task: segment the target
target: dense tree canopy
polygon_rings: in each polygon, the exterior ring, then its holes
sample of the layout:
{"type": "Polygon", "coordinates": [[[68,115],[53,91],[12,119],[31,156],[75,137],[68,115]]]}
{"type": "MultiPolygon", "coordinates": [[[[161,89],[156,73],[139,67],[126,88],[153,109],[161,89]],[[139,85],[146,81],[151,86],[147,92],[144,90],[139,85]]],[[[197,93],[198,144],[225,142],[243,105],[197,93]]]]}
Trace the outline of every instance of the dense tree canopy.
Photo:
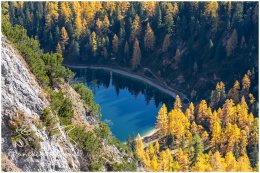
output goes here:
{"type": "MultiPolygon", "coordinates": [[[[163,104],[158,113],[156,127],[158,129],[159,141],[151,141],[147,147],[140,148],[140,144],[144,145],[139,135],[137,139],[137,151],[145,151],[145,157],[138,157],[145,166],[146,170],[153,171],[212,171],[216,172],[227,171],[247,171],[258,170],[258,150],[255,149],[259,147],[258,138],[258,117],[254,117],[252,113],[253,109],[248,107],[250,100],[248,96],[248,92],[244,94],[238,87],[239,82],[235,81],[234,87],[230,89],[229,93],[233,93],[236,88],[236,94],[226,99],[217,107],[210,107],[204,99],[194,108],[193,102],[188,106],[184,115],[179,97],[177,95],[173,110],[167,111],[167,107],[163,104]],[[239,98],[239,102],[234,103],[233,98],[239,98]],[[169,143],[167,139],[173,138],[173,141],[169,143]],[[196,116],[195,120],[192,116],[196,116]],[[161,148],[158,150],[153,148],[161,148]]],[[[225,93],[224,82],[218,82],[215,89],[220,93],[225,93]]],[[[245,87],[251,82],[246,73],[243,79],[245,87]]],[[[213,100],[217,99],[219,96],[218,94],[213,96],[213,100]]],[[[222,96],[226,98],[226,93],[222,96]]]]}
{"type": "MultiPolygon", "coordinates": [[[[10,15],[10,19],[13,24],[19,24],[27,28],[29,36],[37,36],[44,50],[62,53],[66,63],[87,63],[110,64],[130,67],[148,67],[158,76],[164,79],[168,85],[185,89],[186,93],[194,100],[199,100],[203,95],[207,96],[210,92],[208,88],[213,87],[218,78],[230,84],[232,76],[239,77],[249,69],[258,69],[257,57],[258,53],[258,2],[221,2],[210,2],[14,2],[10,2],[8,8],[10,15]],[[169,82],[180,78],[183,82],[169,82]],[[78,48],[74,53],[70,53],[73,48],[78,48]],[[210,80],[204,82],[205,78],[210,80]],[[184,82],[189,84],[183,85],[184,82]]],[[[256,95],[256,91],[252,90],[253,94],[256,95]]]]}

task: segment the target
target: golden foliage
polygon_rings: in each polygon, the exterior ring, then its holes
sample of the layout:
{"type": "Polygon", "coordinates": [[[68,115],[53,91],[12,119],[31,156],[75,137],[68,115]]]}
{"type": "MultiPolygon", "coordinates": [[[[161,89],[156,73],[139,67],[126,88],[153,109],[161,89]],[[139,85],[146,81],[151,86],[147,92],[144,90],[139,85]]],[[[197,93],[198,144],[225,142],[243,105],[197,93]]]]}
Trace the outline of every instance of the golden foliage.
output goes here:
{"type": "MultiPolygon", "coordinates": [[[[239,89],[240,87],[237,80],[229,93],[231,95],[231,99],[226,99],[224,105],[216,110],[212,110],[205,100],[202,100],[195,110],[193,103],[190,103],[184,114],[182,108],[182,104],[180,99],[177,95],[174,105],[174,108],[167,113],[167,108],[164,103],[158,112],[156,128],[159,129],[161,148],[158,141],[153,144],[149,144],[146,150],[144,159],[141,159],[145,165],[147,171],[197,171],[201,172],[206,171],[213,171],[217,172],[224,171],[253,171],[247,154],[247,146],[254,147],[258,145],[259,135],[258,137],[259,131],[258,118],[254,118],[254,115],[250,112],[244,95],[241,96],[242,97],[240,102],[236,103],[232,100],[235,96],[237,100],[240,96],[239,89]],[[168,144],[167,141],[170,135],[173,139],[173,143],[168,144]],[[160,149],[165,149],[161,151],[160,149]]],[[[220,93],[225,93],[225,83],[219,82],[216,87],[216,91],[220,93]]],[[[248,88],[250,85],[246,77],[244,77],[244,88],[248,88]]],[[[248,100],[250,103],[250,97],[252,97],[251,95],[248,100]]],[[[257,166],[253,169],[257,169],[257,166]]]]}

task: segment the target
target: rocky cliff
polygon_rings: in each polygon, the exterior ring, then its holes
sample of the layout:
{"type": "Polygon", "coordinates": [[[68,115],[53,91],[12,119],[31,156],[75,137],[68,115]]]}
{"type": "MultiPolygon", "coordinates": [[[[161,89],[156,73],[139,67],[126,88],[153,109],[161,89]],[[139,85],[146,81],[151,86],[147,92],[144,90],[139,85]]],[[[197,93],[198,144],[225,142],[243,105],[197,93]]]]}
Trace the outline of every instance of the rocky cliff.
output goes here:
{"type": "MultiPolygon", "coordinates": [[[[2,124],[2,170],[7,171],[76,171],[82,170],[87,171],[88,169],[86,165],[87,159],[81,151],[71,143],[66,133],[60,124],[58,125],[57,129],[61,135],[54,139],[50,137],[46,129],[41,122],[41,113],[49,104],[48,96],[45,92],[39,85],[35,77],[30,71],[27,64],[24,60],[4,37],[2,37],[1,66],[2,70],[1,72],[2,108],[1,112],[2,124]]],[[[88,115],[89,110],[83,103],[79,95],[71,88],[69,84],[64,83],[60,88],[72,101],[74,111],[73,122],[84,124],[88,129],[98,128],[98,119],[88,115]]],[[[115,146],[107,144],[106,139],[102,142],[104,158],[113,158],[113,162],[121,163],[126,154],[122,152],[115,146]]],[[[105,166],[102,170],[106,170],[105,166]]]]}
{"type": "Polygon", "coordinates": [[[2,136],[2,153],[5,153],[13,163],[24,171],[70,171],[79,169],[80,165],[75,150],[62,130],[60,130],[61,134],[59,138],[59,142],[50,139],[45,129],[41,130],[37,128],[35,122],[40,121],[40,115],[42,111],[49,103],[42,89],[38,84],[34,76],[30,72],[26,63],[4,38],[2,40],[2,49],[1,56],[2,62],[1,66],[2,70],[1,82],[2,96],[2,136]],[[13,145],[10,141],[13,130],[9,127],[10,121],[14,120],[19,114],[23,114],[24,121],[25,125],[30,127],[35,134],[37,136],[41,139],[39,151],[25,152],[22,150],[23,146],[13,145]],[[61,141],[67,145],[60,145],[61,141]]]}

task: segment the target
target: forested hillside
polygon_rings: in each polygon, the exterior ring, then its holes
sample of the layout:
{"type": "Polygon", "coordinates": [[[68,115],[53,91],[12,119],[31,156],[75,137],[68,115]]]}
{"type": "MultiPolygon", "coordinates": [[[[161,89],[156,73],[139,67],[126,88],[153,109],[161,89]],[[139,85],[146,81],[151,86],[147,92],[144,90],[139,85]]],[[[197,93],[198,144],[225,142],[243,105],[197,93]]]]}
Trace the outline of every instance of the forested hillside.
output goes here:
{"type": "Polygon", "coordinates": [[[10,22],[10,16],[8,12],[8,2],[2,3],[2,24],[1,28],[3,33],[2,39],[1,62],[2,97],[1,124],[2,138],[1,161],[1,170],[6,171],[13,171],[18,170],[31,172],[36,171],[48,172],[59,171],[130,171],[137,170],[135,158],[131,149],[113,136],[108,125],[100,121],[101,115],[99,107],[94,100],[92,92],[83,84],[79,83],[75,83],[71,86],[67,81],[75,75],[72,71],[62,65],[63,58],[61,54],[55,53],[44,53],[40,48],[40,44],[38,40],[28,36],[27,31],[23,26],[19,25],[13,26],[10,22]]]}
{"type": "MultiPolygon", "coordinates": [[[[258,2],[217,2],[212,2],[9,2],[10,21],[14,24],[20,24],[28,30],[28,34],[38,38],[44,50],[63,54],[66,63],[75,64],[96,64],[128,67],[138,72],[142,72],[145,67],[149,69],[169,85],[181,90],[194,100],[207,96],[217,81],[222,80],[231,88],[235,78],[242,78],[249,68],[257,75],[258,71],[258,2]]],[[[254,81],[251,86],[256,87],[258,81],[254,81]]],[[[252,92],[256,95],[256,88],[252,92]]]]}
{"type": "Polygon", "coordinates": [[[145,167],[147,171],[178,171],[187,172],[191,171],[200,172],[207,172],[211,171],[216,172],[247,172],[258,171],[259,161],[258,155],[259,151],[259,120],[251,110],[257,105],[252,94],[248,97],[250,84],[250,80],[247,74],[243,77],[241,90],[238,80],[235,82],[234,87],[230,89],[227,96],[223,87],[224,83],[218,83],[216,87],[220,94],[214,95],[212,99],[217,102],[208,103],[204,99],[198,105],[191,103],[187,109],[183,109],[181,101],[177,96],[172,110],[167,109],[164,104],[158,113],[156,127],[158,130],[158,140],[145,147],[139,135],[136,141],[136,154],[145,167]],[[215,103],[219,103],[217,107],[215,103]]]}
{"type": "Polygon", "coordinates": [[[144,169],[148,171],[231,171],[236,172],[249,171],[259,171],[258,74],[258,2],[73,2],[2,2],[2,30],[6,47],[2,75],[3,87],[6,94],[2,95],[5,107],[2,124],[4,152],[7,156],[7,160],[12,161],[18,167],[26,171],[138,171],[144,169]],[[142,138],[139,134],[135,140],[128,139],[127,145],[117,140],[111,133],[108,125],[100,121],[100,108],[95,102],[92,92],[83,84],[74,84],[70,86],[68,82],[74,75],[72,71],[62,65],[63,57],[67,64],[89,64],[110,66],[112,68],[124,67],[134,73],[145,75],[144,70],[148,69],[170,86],[179,89],[195,101],[184,105],[178,95],[171,109],[163,104],[158,114],[155,134],[142,138]],[[60,151],[70,148],[76,159],[67,158],[54,152],[58,145],[60,151]],[[41,89],[37,93],[32,84],[26,92],[21,85],[33,82],[41,89]],[[36,100],[45,100],[44,104],[36,106],[32,93],[36,93],[36,100]],[[24,104],[28,107],[20,110],[15,108],[24,104]],[[30,110],[34,111],[39,108],[37,115],[30,114],[30,110]],[[26,75],[19,79],[19,72],[26,75]],[[45,153],[46,145],[50,149],[45,153]],[[143,143],[150,136],[150,141],[143,143]],[[24,57],[25,63],[20,63],[24,57]],[[58,142],[63,138],[63,144],[58,142]]]}

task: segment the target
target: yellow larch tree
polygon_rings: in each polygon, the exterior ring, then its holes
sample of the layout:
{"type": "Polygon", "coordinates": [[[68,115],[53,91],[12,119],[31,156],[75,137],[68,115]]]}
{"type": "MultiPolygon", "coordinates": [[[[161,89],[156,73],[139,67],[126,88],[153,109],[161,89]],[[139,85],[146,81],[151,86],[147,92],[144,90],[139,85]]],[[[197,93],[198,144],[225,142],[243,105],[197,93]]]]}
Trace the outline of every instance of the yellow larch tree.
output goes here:
{"type": "Polygon", "coordinates": [[[119,45],[118,38],[116,34],[115,34],[112,41],[113,47],[113,51],[116,55],[117,54],[119,45]]]}
{"type": "Polygon", "coordinates": [[[141,26],[140,18],[136,13],[136,15],[132,24],[131,28],[130,41],[134,41],[136,39],[134,38],[139,38],[141,34],[142,29],[141,26]]]}
{"type": "Polygon", "coordinates": [[[157,2],[153,1],[149,2],[143,2],[142,5],[145,11],[147,12],[148,16],[153,16],[154,15],[157,2]]]}
{"type": "Polygon", "coordinates": [[[56,47],[56,53],[62,54],[62,49],[60,45],[60,43],[58,43],[56,47]]]}
{"type": "Polygon", "coordinates": [[[224,171],[231,172],[235,172],[237,168],[237,162],[234,156],[232,151],[228,152],[227,151],[225,158],[225,163],[224,165],[225,167],[224,171]]]}
{"type": "Polygon", "coordinates": [[[242,155],[242,156],[238,158],[237,163],[237,167],[236,171],[239,172],[252,172],[252,168],[251,168],[249,159],[247,155],[246,154],[242,155]]]}
{"type": "Polygon", "coordinates": [[[136,154],[139,159],[143,161],[145,158],[144,147],[144,143],[143,145],[142,139],[139,133],[137,136],[135,150],[136,150],[136,154]]]}
{"type": "Polygon", "coordinates": [[[137,38],[136,38],[134,42],[133,49],[132,57],[131,61],[131,65],[133,69],[137,68],[138,66],[139,64],[140,66],[141,56],[142,58],[141,50],[139,46],[139,42],[137,38]]]}
{"type": "Polygon", "coordinates": [[[192,122],[194,121],[194,105],[192,102],[188,105],[190,106],[186,109],[185,114],[189,121],[192,122]]]}
{"type": "Polygon", "coordinates": [[[99,34],[101,31],[103,24],[103,22],[98,18],[96,21],[95,26],[97,34],[99,34]]]}
{"type": "Polygon", "coordinates": [[[197,121],[199,124],[205,121],[208,117],[208,107],[206,101],[207,100],[202,100],[199,105],[198,108],[197,118],[196,116],[197,120],[197,121]]]}
{"type": "Polygon", "coordinates": [[[127,12],[130,6],[130,2],[126,1],[121,1],[120,4],[121,13],[124,14],[127,12]]]}
{"type": "Polygon", "coordinates": [[[258,118],[254,118],[254,120],[250,128],[249,140],[249,144],[252,145],[257,145],[259,140],[259,122],[258,118]]]}
{"type": "Polygon", "coordinates": [[[219,122],[218,121],[214,122],[214,123],[211,130],[212,133],[211,134],[212,138],[211,136],[211,146],[213,151],[215,151],[219,149],[221,141],[221,126],[219,122]]]}
{"type": "Polygon", "coordinates": [[[201,137],[202,141],[203,141],[204,145],[208,143],[209,137],[209,135],[207,131],[206,130],[202,133],[201,137]]]}
{"type": "Polygon", "coordinates": [[[104,18],[103,23],[103,27],[105,31],[109,28],[110,24],[109,18],[105,15],[104,18]]]}
{"type": "Polygon", "coordinates": [[[175,97],[174,108],[176,110],[177,110],[181,111],[182,107],[182,103],[180,97],[178,95],[175,97]]]}
{"type": "Polygon", "coordinates": [[[217,115],[219,119],[223,119],[223,112],[221,108],[218,108],[217,113],[217,115]]]}
{"type": "Polygon", "coordinates": [[[81,15],[78,11],[75,15],[74,25],[75,25],[74,35],[76,38],[80,36],[81,35],[83,26],[82,25],[81,15]]]}
{"type": "Polygon", "coordinates": [[[148,22],[147,27],[145,32],[144,41],[144,45],[147,51],[152,50],[154,49],[155,43],[155,36],[153,31],[149,23],[148,22]]]}
{"type": "Polygon", "coordinates": [[[157,139],[154,146],[154,150],[155,154],[159,154],[160,150],[160,145],[157,139]]]}
{"type": "Polygon", "coordinates": [[[216,113],[215,109],[210,119],[210,123],[209,121],[210,125],[210,131],[212,131],[213,127],[215,123],[215,122],[219,122],[220,124],[220,119],[217,112],[216,113]]]}
{"type": "Polygon", "coordinates": [[[249,90],[251,83],[249,76],[246,74],[245,74],[242,80],[242,95],[246,96],[247,95],[248,95],[249,90]]]}
{"type": "Polygon", "coordinates": [[[239,141],[241,141],[239,143],[240,155],[245,155],[246,153],[246,147],[248,143],[247,136],[247,134],[245,130],[241,130],[240,137],[239,141]]]}
{"type": "Polygon", "coordinates": [[[177,170],[174,168],[178,167],[178,164],[174,162],[171,152],[171,151],[168,147],[165,151],[166,154],[166,158],[168,163],[169,168],[168,166],[167,171],[172,171],[177,170]]]}
{"type": "Polygon", "coordinates": [[[209,1],[211,2],[207,2],[205,7],[205,11],[206,15],[210,15],[214,17],[217,17],[218,3],[217,1],[209,1]]]}
{"type": "Polygon", "coordinates": [[[252,93],[249,93],[248,97],[249,95],[249,102],[252,106],[254,104],[256,100],[255,99],[255,98],[252,93]]]}
{"type": "Polygon", "coordinates": [[[184,172],[188,172],[190,167],[190,163],[189,159],[188,154],[184,152],[181,148],[179,148],[175,155],[176,161],[177,162],[179,166],[179,170],[178,171],[184,172]]]}
{"type": "Polygon", "coordinates": [[[64,52],[65,48],[65,47],[68,43],[69,38],[68,35],[67,31],[66,31],[65,27],[62,27],[61,31],[60,40],[60,44],[62,52],[64,52]]]}
{"type": "Polygon", "coordinates": [[[244,95],[241,100],[240,104],[237,105],[238,122],[238,126],[242,129],[246,130],[247,127],[249,123],[248,118],[248,106],[246,102],[244,95]]]}
{"type": "Polygon", "coordinates": [[[189,108],[187,108],[185,112],[185,115],[187,119],[191,122],[193,121],[190,121],[190,120],[192,116],[191,112],[189,108]]]}
{"type": "Polygon", "coordinates": [[[61,14],[62,17],[65,23],[66,23],[70,20],[72,13],[71,9],[69,5],[69,2],[61,2],[60,8],[61,14]]]}
{"type": "Polygon", "coordinates": [[[223,119],[223,124],[226,125],[229,123],[234,124],[236,121],[236,117],[237,119],[236,114],[237,116],[236,112],[236,108],[232,99],[228,99],[224,102],[226,103],[224,104],[222,109],[223,119]]]}
{"type": "Polygon", "coordinates": [[[96,55],[97,47],[97,39],[96,34],[93,30],[91,37],[92,35],[91,39],[92,37],[92,46],[91,44],[92,48],[92,52],[94,56],[96,55]]]}
{"type": "Polygon", "coordinates": [[[160,157],[159,161],[159,165],[160,171],[169,171],[169,158],[166,157],[166,153],[164,150],[160,152],[159,155],[159,159],[160,157]]]}
{"type": "Polygon", "coordinates": [[[223,144],[227,143],[226,145],[222,145],[222,151],[227,151],[225,152],[233,151],[233,150],[235,143],[239,144],[240,134],[240,130],[235,123],[233,126],[232,124],[228,123],[226,129],[225,129],[223,134],[222,136],[223,144]]]}
{"type": "Polygon", "coordinates": [[[59,15],[58,10],[59,12],[58,2],[46,2],[46,14],[47,14],[45,18],[45,28],[48,32],[51,28],[52,20],[54,23],[58,21],[59,15]]]}
{"type": "Polygon", "coordinates": [[[210,162],[212,169],[212,171],[217,172],[219,172],[224,171],[224,167],[223,165],[224,159],[220,156],[222,155],[218,152],[220,151],[216,151],[210,158],[210,162]]]}
{"type": "Polygon", "coordinates": [[[198,157],[197,161],[198,160],[192,168],[192,171],[195,172],[208,172],[212,171],[212,170],[209,159],[209,155],[207,154],[205,154],[201,153],[201,155],[200,153],[198,157]]]}
{"type": "Polygon", "coordinates": [[[190,129],[192,130],[190,130],[192,134],[194,134],[198,133],[198,130],[197,125],[195,121],[194,120],[191,124],[191,128],[190,129]]]}
{"type": "Polygon", "coordinates": [[[151,161],[148,149],[146,149],[145,153],[143,154],[145,154],[143,162],[145,166],[146,169],[149,170],[151,165],[151,161]]]}
{"type": "Polygon", "coordinates": [[[158,129],[161,136],[164,137],[167,135],[168,129],[168,121],[167,108],[165,104],[163,104],[158,113],[156,127],[156,129],[158,129]]]}
{"type": "Polygon", "coordinates": [[[158,167],[158,162],[157,157],[155,154],[152,158],[152,161],[151,159],[150,165],[151,171],[158,171],[159,165],[158,167]]]}
{"type": "Polygon", "coordinates": [[[190,126],[190,124],[188,120],[182,111],[181,111],[174,109],[173,110],[169,112],[169,134],[170,134],[176,137],[176,143],[179,144],[180,144],[182,138],[183,138],[186,131],[187,130],[189,130],[190,126]]]}
{"type": "Polygon", "coordinates": [[[102,2],[103,8],[108,9],[106,10],[110,11],[109,15],[111,16],[116,10],[117,2],[104,1],[106,2],[102,2]]]}
{"type": "Polygon", "coordinates": [[[148,148],[150,158],[153,158],[154,154],[155,156],[155,151],[154,147],[152,143],[149,144],[147,150],[148,148]]]}
{"type": "Polygon", "coordinates": [[[240,83],[236,80],[234,84],[232,89],[230,89],[230,91],[228,93],[228,97],[233,99],[234,103],[236,103],[236,105],[239,101],[239,95],[240,83]]]}

